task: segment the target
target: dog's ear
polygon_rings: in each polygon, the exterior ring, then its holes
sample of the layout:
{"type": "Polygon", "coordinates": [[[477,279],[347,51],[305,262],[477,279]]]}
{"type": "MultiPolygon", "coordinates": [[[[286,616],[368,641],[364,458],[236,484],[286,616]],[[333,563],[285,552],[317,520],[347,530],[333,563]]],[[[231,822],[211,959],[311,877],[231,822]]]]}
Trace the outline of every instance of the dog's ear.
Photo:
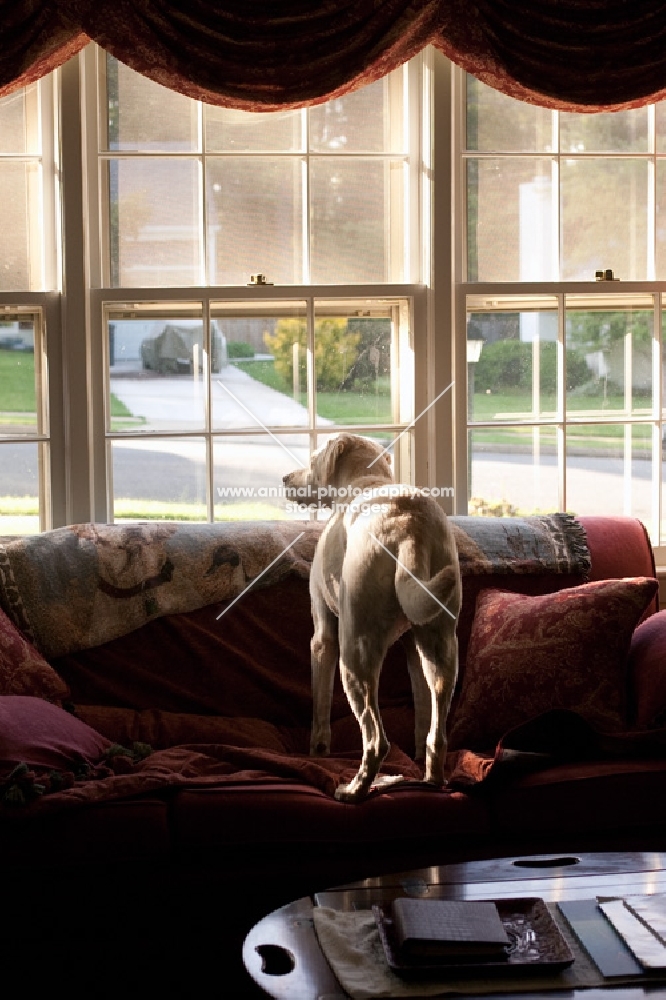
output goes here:
{"type": "Polygon", "coordinates": [[[342,433],[328,443],[322,456],[322,460],[320,477],[323,482],[328,482],[334,473],[336,465],[340,457],[345,451],[349,443],[350,435],[342,433]]]}

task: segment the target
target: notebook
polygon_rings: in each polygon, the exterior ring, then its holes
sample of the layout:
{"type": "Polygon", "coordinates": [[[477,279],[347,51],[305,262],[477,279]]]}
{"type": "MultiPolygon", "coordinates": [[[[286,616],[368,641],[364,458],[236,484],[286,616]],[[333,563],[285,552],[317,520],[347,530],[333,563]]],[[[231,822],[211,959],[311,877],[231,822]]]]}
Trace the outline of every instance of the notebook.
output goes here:
{"type": "Polygon", "coordinates": [[[494,901],[469,901],[423,900],[407,898],[398,898],[392,903],[391,910],[395,939],[400,956],[408,961],[425,960],[431,961],[466,958],[483,961],[505,958],[509,939],[494,901]]]}

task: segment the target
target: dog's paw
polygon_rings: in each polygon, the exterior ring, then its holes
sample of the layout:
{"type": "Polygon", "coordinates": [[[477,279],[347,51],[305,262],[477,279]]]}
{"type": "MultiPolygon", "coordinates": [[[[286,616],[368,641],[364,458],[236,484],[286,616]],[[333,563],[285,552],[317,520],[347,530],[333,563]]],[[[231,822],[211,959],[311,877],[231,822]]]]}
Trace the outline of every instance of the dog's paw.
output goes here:
{"type": "Polygon", "coordinates": [[[371,790],[383,790],[388,787],[403,782],[406,778],[402,775],[381,775],[375,778],[371,786],[371,790]]]}
{"type": "Polygon", "coordinates": [[[322,740],[315,743],[311,743],[310,750],[310,756],[317,757],[324,757],[329,755],[330,751],[330,745],[322,740]]]}
{"type": "Polygon", "coordinates": [[[336,789],[334,795],[335,799],[341,802],[348,803],[354,803],[363,799],[366,793],[362,790],[360,786],[352,783],[345,785],[339,785],[336,789]]]}

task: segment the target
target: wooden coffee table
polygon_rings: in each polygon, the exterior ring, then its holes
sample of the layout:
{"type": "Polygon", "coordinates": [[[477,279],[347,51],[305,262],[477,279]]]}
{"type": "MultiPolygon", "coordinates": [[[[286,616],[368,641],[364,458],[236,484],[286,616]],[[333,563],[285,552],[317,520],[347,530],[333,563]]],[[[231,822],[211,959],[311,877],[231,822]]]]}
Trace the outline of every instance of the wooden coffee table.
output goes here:
{"type": "MultiPolygon", "coordinates": [[[[549,902],[617,895],[666,892],[666,852],[594,853],[562,856],[546,855],[478,861],[452,865],[437,866],[356,882],[297,900],[267,915],[251,930],[244,942],[243,957],[246,969],[267,994],[277,1000],[343,1000],[347,997],[332,972],[320,948],[314,931],[312,915],[314,906],[319,905],[342,910],[369,909],[373,904],[387,902],[399,896],[448,899],[490,899],[538,896],[549,902]]],[[[603,996],[635,1000],[646,997],[666,996],[665,987],[634,986],[617,988],[567,990],[566,997],[594,1000],[603,996]]],[[[500,1000],[525,1000],[529,997],[557,998],[558,992],[543,991],[539,993],[503,993],[500,1000]]]]}

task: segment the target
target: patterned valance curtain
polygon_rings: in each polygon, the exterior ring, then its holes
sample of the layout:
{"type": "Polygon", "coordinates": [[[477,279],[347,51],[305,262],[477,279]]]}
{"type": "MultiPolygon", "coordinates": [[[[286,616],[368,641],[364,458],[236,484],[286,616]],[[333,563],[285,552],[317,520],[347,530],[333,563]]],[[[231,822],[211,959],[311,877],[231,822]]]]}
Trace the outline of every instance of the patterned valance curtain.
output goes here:
{"type": "Polygon", "coordinates": [[[140,73],[172,89],[207,102],[245,110],[275,110],[318,103],[378,79],[431,43],[488,85],[519,99],[563,110],[596,111],[637,106],[666,97],[666,4],[652,0],[323,0],[315,4],[310,0],[0,0],[0,95],[31,82],[63,63],[91,40],[140,73]]]}

